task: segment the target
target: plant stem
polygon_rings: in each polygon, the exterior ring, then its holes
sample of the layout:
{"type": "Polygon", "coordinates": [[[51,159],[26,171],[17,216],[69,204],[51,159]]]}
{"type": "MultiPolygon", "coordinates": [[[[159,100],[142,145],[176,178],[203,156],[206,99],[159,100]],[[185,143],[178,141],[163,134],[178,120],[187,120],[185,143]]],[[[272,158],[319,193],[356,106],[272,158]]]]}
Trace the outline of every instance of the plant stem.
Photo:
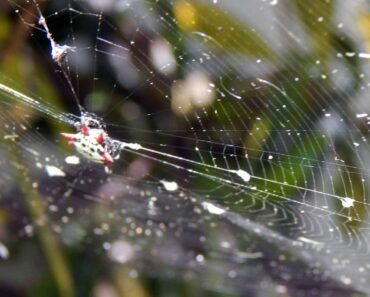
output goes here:
{"type": "MultiPolygon", "coordinates": [[[[37,185],[31,181],[27,168],[22,165],[18,165],[17,175],[17,179],[30,211],[32,219],[36,226],[36,231],[47,261],[54,277],[61,297],[70,297],[74,296],[74,289],[72,277],[66,261],[64,258],[61,248],[56,237],[50,228],[50,221],[49,221],[43,200],[40,194],[37,190],[37,185]]],[[[18,152],[16,152],[17,164],[23,164],[18,152]]]]}

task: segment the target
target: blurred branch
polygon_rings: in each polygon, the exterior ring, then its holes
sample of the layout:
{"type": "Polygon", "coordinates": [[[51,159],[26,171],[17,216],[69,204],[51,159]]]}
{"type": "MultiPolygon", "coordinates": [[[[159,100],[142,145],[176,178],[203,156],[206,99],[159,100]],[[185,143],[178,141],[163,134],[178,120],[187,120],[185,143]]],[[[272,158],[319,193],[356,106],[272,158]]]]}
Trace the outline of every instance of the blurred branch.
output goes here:
{"type": "Polygon", "coordinates": [[[116,269],[113,276],[115,285],[119,292],[120,296],[125,297],[123,296],[130,297],[148,297],[150,296],[146,291],[143,285],[143,282],[140,281],[140,279],[131,277],[130,274],[129,270],[123,266],[117,269],[116,269]]]}
{"type": "Polygon", "coordinates": [[[63,255],[62,250],[59,245],[57,240],[50,228],[50,224],[44,204],[41,196],[37,190],[38,186],[36,182],[32,182],[27,167],[22,164],[25,164],[19,152],[16,148],[12,152],[17,164],[16,178],[30,211],[32,219],[36,226],[37,233],[43,250],[57,284],[59,292],[61,297],[69,297],[74,296],[74,288],[71,274],[63,255]]]}
{"type": "MultiPolygon", "coordinates": [[[[37,11],[35,5],[29,4],[22,12],[20,17],[16,23],[8,39],[5,43],[5,47],[2,51],[0,58],[0,63],[1,63],[9,58],[9,56],[13,55],[19,51],[19,50],[26,41],[29,36],[29,32],[28,27],[24,24],[30,24],[34,23],[37,19],[37,11]]],[[[41,8],[45,2],[40,2],[40,6],[41,8]]]]}

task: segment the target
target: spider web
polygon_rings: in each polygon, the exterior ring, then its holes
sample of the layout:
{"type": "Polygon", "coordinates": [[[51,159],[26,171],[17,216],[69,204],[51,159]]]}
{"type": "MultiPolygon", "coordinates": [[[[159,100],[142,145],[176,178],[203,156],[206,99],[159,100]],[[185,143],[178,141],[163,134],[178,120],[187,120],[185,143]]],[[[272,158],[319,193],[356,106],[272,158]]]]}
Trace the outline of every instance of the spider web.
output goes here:
{"type": "MultiPolygon", "coordinates": [[[[96,265],[110,271],[126,268],[131,279],[145,278],[164,284],[170,281],[199,286],[199,290],[250,296],[349,296],[366,295],[369,290],[369,201],[368,176],[369,172],[367,112],[369,108],[366,97],[368,71],[365,34],[361,34],[357,21],[367,7],[362,1],[305,4],[285,1],[250,1],[247,11],[241,10],[239,1],[189,1],[53,1],[49,2],[9,1],[9,12],[31,39],[25,43],[34,61],[21,54],[23,72],[28,64],[25,83],[11,77],[11,70],[2,70],[0,103],[1,143],[1,205],[17,219],[8,220],[9,230],[16,230],[12,239],[4,239],[1,249],[14,258],[11,247],[50,229],[64,250],[72,251],[86,259],[98,259],[96,265]],[[80,123],[78,104],[104,118],[110,136],[124,144],[120,158],[115,161],[111,175],[105,172],[103,166],[85,160],[61,141],[59,133],[73,130],[80,123]],[[49,79],[61,100],[40,95],[54,93],[33,86],[42,79],[49,79]],[[39,7],[52,36],[53,46],[40,20],[39,7]],[[52,51],[56,46],[65,52],[56,59],[52,51]]],[[[75,284],[77,292],[85,292],[83,288],[75,284]]]]}

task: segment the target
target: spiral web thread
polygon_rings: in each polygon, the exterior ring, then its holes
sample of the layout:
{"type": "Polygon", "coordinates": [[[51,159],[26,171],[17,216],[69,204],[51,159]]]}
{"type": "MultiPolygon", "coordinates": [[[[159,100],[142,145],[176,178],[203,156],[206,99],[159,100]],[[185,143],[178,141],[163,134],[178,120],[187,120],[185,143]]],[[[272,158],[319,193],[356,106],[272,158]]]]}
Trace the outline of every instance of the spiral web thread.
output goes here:
{"type": "MultiPolygon", "coordinates": [[[[135,259],[139,273],[166,275],[166,270],[149,271],[148,267],[157,263],[171,268],[177,276],[191,279],[207,271],[202,284],[215,290],[260,290],[267,278],[271,290],[280,291],[287,287],[291,290],[304,291],[320,286],[324,290],[348,290],[352,292],[368,292],[369,262],[369,203],[368,174],[369,170],[366,91],[368,87],[367,64],[353,70],[352,61],[365,61],[368,57],[365,51],[347,51],[339,39],[330,47],[320,40],[325,51],[305,64],[297,53],[306,54],[315,45],[304,43],[304,33],[295,30],[294,21],[283,21],[289,13],[289,5],[276,1],[252,1],[258,17],[265,17],[269,21],[256,23],[239,31],[230,20],[239,17],[234,5],[216,1],[199,5],[215,16],[221,10],[228,18],[218,30],[230,35],[226,43],[221,35],[211,35],[185,23],[186,32],[181,32],[181,14],[197,6],[192,2],[180,1],[170,4],[166,2],[119,1],[115,4],[130,21],[122,24],[136,28],[119,41],[118,32],[125,31],[104,17],[112,12],[95,11],[93,6],[66,1],[64,6],[43,17],[52,33],[52,22],[61,15],[69,15],[70,31],[60,46],[49,34],[49,50],[44,51],[56,71],[61,71],[72,96],[81,100],[80,80],[82,71],[75,59],[81,55],[89,55],[94,60],[88,83],[93,93],[107,87],[100,83],[105,74],[100,67],[102,60],[113,68],[127,67],[137,79],[126,95],[120,94],[116,86],[122,80],[116,71],[118,82],[109,86],[112,96],[110,107],[105,110],[103,118],[122,152],[113,169],[113,174],[105,175],[99,166],[82,160],[73,165],[65,159],[72,151],[59,148],[57,134],[50,139],[32,127],[31,120],[18,118],[2,109],[0,113],[5,140],[22,139],[14,144],[24,153],[26,161],[36,179],[48,179],[48,185],[39,189],[48,199],[50,214],[55,220],[55,229],[63,236],[66,225],[59,222],[62,217],[79,222],[96,208],[105,207],[112,216],[90,224],[97,226],[89,234],[112,259],[123,262],[135,259]],[[147,87],[155,94],[147,113],[142,112],[139,121],[158,124],[155,130],[110,120],[111,113],[140,96],[147,87]],[[191,102],[176,101],[176,89],[203,80],[210,101],[191,102]],[[140,46],[164,43],[172,50],[175,60],[156,68],[147,64],[155,58],[140,46]],[[78,39],[78,21],[83,19],[95,24],[95,35],[91,44],[81,45],[78,39]],[[111,251],[117,240],[126,244],[132,258],[117,260],[111,251]],[[148,167],[143,178],[130,175],[131,164],[143,164],[148,167]],[[263,42],[253,44],[256,50],[250,55],[251,44],[243,38],[249,29],[263,42]],[[53,59],[56,45],[68,51],[61,59],[53,59]],[[175,127],[157,122],[167,117],[182,123],[175,127]],[[225,279],[221,285],[215,287],[211,280],[215,274],[225,279]],[[180,42],[185,47],[180,51],[169,41],[180,42]],[[166,258],[165,251],[174,250],[173,257],[166,258]],[[95,192],[88,187],[95,183],[99,184],[95,192]],[[353,83],[354,77],[360,77],[358,84],[353,83]]],[[[29,97],[7,83],[5,74],[0,103],[4,106],[16,104],[41,116],[76,127],[80,124],[78,116],[60,112],[47,102],[48,98],[29,97]]],[[[35,14],[35,23],[24,22],[24,14],[32,13],[28,5],[39,5],[9,1],[22,22],[31,32],[46,30],[38,21],[42,15],[35,14]]],[[[310,7],[318,29],[327,22],[316,3],[310,7]]],[[[219,23],[203,15],[195,15],[208,31],[219,23]]],[[[340,38],[343,25],[338,14],[331,22],[340,38]]],[[[12,176],[4,171],[0,179],[4,182],[12,176]]]]}

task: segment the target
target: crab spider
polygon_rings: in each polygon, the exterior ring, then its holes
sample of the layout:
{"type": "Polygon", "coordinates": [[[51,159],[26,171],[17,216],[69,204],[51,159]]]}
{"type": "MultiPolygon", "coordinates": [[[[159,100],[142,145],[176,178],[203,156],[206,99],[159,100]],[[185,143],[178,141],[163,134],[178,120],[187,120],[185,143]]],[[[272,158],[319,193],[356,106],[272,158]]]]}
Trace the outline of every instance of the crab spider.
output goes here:
{"type": "Polygon", "coordinates": [[[107,132],[104,125],[101,121],[91,114],[84,112],[82,115],[81,123],[77,125],[78,131],[77,133],[61,133],[62,136],[68,140],[68,144],[74,146],[79,153],[87,159],[93,162],[105,165],[110,168],[113,164],[114,160],[118,158],[117,149],[107,132]]]}

